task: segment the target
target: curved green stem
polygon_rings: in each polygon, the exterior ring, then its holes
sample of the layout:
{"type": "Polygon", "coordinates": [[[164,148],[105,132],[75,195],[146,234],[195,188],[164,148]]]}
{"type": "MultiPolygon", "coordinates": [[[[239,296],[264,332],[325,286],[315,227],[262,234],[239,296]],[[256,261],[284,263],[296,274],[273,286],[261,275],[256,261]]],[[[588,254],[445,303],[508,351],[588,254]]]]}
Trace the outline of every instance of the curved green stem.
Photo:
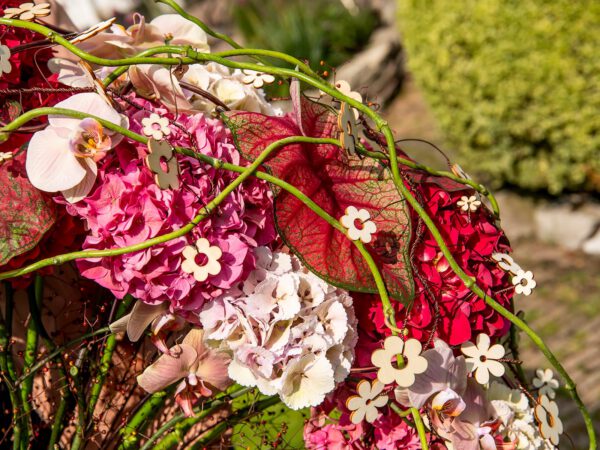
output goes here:
{"type": "MultiPolygon", "coordinates": [[[[468,186],[472,188],[481,194],[487,197],[490,202],[495,218],[500,216],[499,207],[495,197],[484,185],[480,184],[475,181],[457,176],[451,172],[434,169],[428,166],[405,158],[397,157],[397,162],[402,165],[429,173],[431,175],[447,178],[458,183],[468,186]]],[[[388,155],[381,152],[367,150],[361,147],[357,147],[357,150],[360,154],[371,157],[375,159],[386,161],[389,159],[388,155]]]]}
{"type": "MultiPolygon", "coordinates": [[[[404,184],[400,176],[397,164],[390,164],[396,187],[402,194],[424,222],[454,272],[473,293],[485,301],[489,306],[526,333],[566,382],[566,388],[577,405],[584,419],[590,442],[590,450],[596,449],[596,436],[591,417],[576,390],[576,385],[563,367],[540,336],[523,321],[486,294],[476,283],[475,279],[467,275],[454,258],[437,227],[431,218],[404,184]]],[[[394,138],[389,127],[384,125],[382,131],[386,137],[391,161],[397,161],[394,138]]]]}
{"type": "Polygon", "coordinates": [[[211,36],[215,38],[223,41],[227,43],[232,47],[236,49],[242,49],[242,46],[225,34],[219,33],[213,30],[207,25],[202,21],[186,12],[182,7],[172,0],[154,0],[158,3],[161,3],[169,6],[176,12],[181,16],[187,20],[195,24],[199,27],[206,33],[211,36]]]}

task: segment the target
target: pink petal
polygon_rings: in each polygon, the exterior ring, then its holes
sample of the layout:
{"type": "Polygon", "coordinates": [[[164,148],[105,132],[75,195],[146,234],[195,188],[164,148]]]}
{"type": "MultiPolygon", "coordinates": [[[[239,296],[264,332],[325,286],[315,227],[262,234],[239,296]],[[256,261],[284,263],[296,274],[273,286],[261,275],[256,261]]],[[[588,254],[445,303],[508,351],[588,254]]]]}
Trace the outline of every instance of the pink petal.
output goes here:
{"type": "Polygon", "coordinates": [[[180,352],[172,352],[178,356],[173,356],[164,354],[159,357],[157,361],[145,369],[143,373],[137,377],[138,384],[149,393],[153,393],[163,389],[181,379],[185,377],[189,372],[190,367],[197,358],[197,353],[193,348],[187,345],[179,346],[180,352]]]}
{"type": "Polygon", "coordinates": [[[130,319],[127,328],[127,334],[130,341],[134,342],[138,341],[146,329],[154,319],[163,313],[168,310],[168,303],[166,302],[156,305],[149,305],[141,301],[137,301],[133,306],[130,319]]]}
{"type": "Polygon", "coordinates": [[[70,150],[67,136],[68,130],[49,127],[44,130],[34,134],[28,146],[26,162],[26,170],[30,181],[36,188],[48,192],[56,192],[72,188],[82,181],[86,174],[86,170],[77,157],[70,150]]]}
{"type": "Polygon", "coordinates": [[[75,186],[69,189],[63,190],[61,191],[66,200],[70,203],[75,203],[81,200],[87,196],[93,187],[95,183],[97,175],[97,166],[95,162],[89,158],[79,158],[86,171],[84,178],[75,186]]]}

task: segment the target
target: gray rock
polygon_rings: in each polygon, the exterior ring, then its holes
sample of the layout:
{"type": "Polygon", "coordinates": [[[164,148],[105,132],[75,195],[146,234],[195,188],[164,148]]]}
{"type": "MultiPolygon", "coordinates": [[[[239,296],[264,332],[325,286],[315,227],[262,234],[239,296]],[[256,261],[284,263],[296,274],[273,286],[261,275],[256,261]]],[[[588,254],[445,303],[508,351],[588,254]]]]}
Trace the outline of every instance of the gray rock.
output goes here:
{"type": "Polygon", "coordinates": [[[585,241],[582,246],[582,249],[586,254],[600,256],[600,228],[598,228],[593,236],[585,241]]]}
{"type": "Polygon", "coordinates": [[[509,239],[513,242],[523,239],[528,239],[535,235],[536,227],[534,218],[535,204],[532,198],[519,195],[509,191],[502,191],[495,194],[500,209],[501,225],[509,239]]]}
{"type": "MultiPolygon", "coordinates": [[[[600,222],[600,205],[594,204],[587,204],[579,208],[575,208],[571,205],[567,204],[549,204],[537,208],[534,215],[535,219],[537,237],[542,241],[554,243],[571,250],[581,249],[584,243],[595,233],[600,222]]],[[[594,244],[590,244],[588,247],[592,248],[594,244]]]]}

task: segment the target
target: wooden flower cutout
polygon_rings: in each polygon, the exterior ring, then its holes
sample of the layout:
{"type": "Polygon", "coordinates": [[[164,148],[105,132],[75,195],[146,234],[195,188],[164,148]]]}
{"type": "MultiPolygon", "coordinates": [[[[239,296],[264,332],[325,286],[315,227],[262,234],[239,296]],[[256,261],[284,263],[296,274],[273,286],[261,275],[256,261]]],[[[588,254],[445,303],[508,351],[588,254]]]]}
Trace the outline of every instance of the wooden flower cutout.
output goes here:
{"type": "Polygon", "coordinates": [[[178,189],[180,184],[179,179],[179,167],[178,162],[175,156],[173,147],[167,141],[158,141],[154,139],[148,139],[148,147],[149,153],[146,158],[146,162],[151,171],[155,174],[155,181],[161,189],[178,189]]]}
{"type": "Polygon", "coordinates": [[[519,269],[515,274],[515,275],[512,279],[512,283],[515,287],[515,293],[524,295],[529,296],[537,285],[537,284],[533,277],[533,273],[530,271],[526,271],[519,269]]]}
{"type": "Polygon", "coordinates": [[[462,211],[467,212],[469,211],[474,212],[478,209],[481,204],[481,200],[478,200],[476,196],[473,195],[468,197],[463,195],[459,201],[457,201],[457,205],[462,211]]]}
{"type": "Polygon", "coordinates": [[[11,152],[0,152],[0,165],[6,161],[12,159],[13,155],[13,153],[11,152]]]}
{"type": "Polygon", "coordinates": [[[11,53],[10,48],[5,45],[0,45],[0,78],[4,74],[9,74],[12,70],[12,66],[10,61],[11,53]]]}
{"type": "Polygon", "coordinates": [[[274,82],[275,78],[273,75],[259,72],[252,70],[247,69],[243,70],[244,76],[242,82],[245,84],[253,85],[257,89],[262,88],[264,84],[270,84],[274,82]]]}
{"type": "Polygon", "coordinates": [[[504,357],[505,353],[503,345],[497,344],[490,346],[490,337],[482,332],[477,336],[476,343],[470,342],[464,343],[461,347],[462,353],[467,356],[466,360],[467,368],[470,372],[474,372],[475,378],[479,384],[486,385],[489,381],[490,373],[498,378],[504,374],[505,368],[502,363],[498,360],[504,357]]]}
{"type": "Polygon", "coordinates": [[[415,375],[420,374],[426,371],[428,364],[427,360],[420,355],[422,348],[421,343],[415,339],[408,339],[405,343],[399,336],[390,336],[384,340],[384,348],[376,350],[371,357],[372,364],[380,368],[379,369],[376,376],[381,383],[387,384],[395,381],[401,387],[410,387],[415,381],[415,375]],[[402,364],[398,363],[398,354],[402,357],[402,364]]]}
{"type": "MultiPolygon", "coordinates": [[[[336,89],[346,96],[351,98],[356,101],[361,103],[363,102],[362,95],[356,91],[352,91],[350,84],[344,80],[338,80],[335,84],[336,89]]],[[[358,110],[348,107],[351,109],[355,119],[358,119],[359,115],[358,110]]]]}
{"type": "Polygon", "coordinates": [[[510,255],[501,253],[492,253],[492,259],[497,263],[498,267],[507,272],[509,272],[515,275],[522,269],[514,260],[510,255]]]}
{"type": "Polygon", "coordinates": [[[554,377],[554,375],[551,369],[536,369],[536,377],[533,378],[532,383],[534,387],[539,389],[539,395],[546,395],[549,399],[554,399],[556,395],[555,390],[559,388],[559,383],[554,377]]]}
{"type": "Polygon", "coordinates": [[[355,425],[365,420],[369,423],[373,423],[377,418],[379,414],[378,409],[384,406],[388,403],[388,395],[380,395],[384,387],[382,383],[375,379],[372,384],[369,380],[361,380],[357,386],[357,391],[358,395],[349,397],[346,402],[346,406],[351,412],[350,419],[355,425]]]}
{"type": "Polygon", "coordinates": [[[160,117],[157,113],[152,113],[149,117],[143,118],[141,122],[143,126],[142,130],[143,134],[155,140],[161,140],[165,136],[170,135],[171,131],[169,127],[169,120],[165,117],[160,117]]]}
{"type": "Polygon", "coordinates": [[[353,240],[360,240],[364,243],[370,243],[372,239],[372,235],[377,231],[375,223],[371,221],[369,212],[365,209],[358,210],[355,206],[348,206],[345,211],[345,215],[341,217],[340,221],[342,225],[348,229],[348,236],[353,240]]]}
{"type": "Polygon", "coordinates": [[[200,238],[194,246],[187,246],[183,251],[184,260],[181,267],[184,272],[192,274],[197,281],[202,282],[206,280],[209,275],[217,275],[221,270],[221,264],[218,262],[222,255],[221,249],[217,246],[211,246],[208,240],[204,238],[200,238]]]}
{"type": "Polygon", "coordinates": [[[21,20],[26,21],[31,21],[37,18],[45,17],[50,15],[50,3],[45,2],[37,4],[30,2],[21,4],[19,7],[13,8],[6,8],[4,11],[4,18],[12,19],[12,18],[21,20]]]}
{"type": "Polygon", "coordinates": [[[358,126],[355,116],[352,112],[352,108],[346,103],[342,103],[338,118],[338,125],[340,132],[340,141],[342,146],[349,155],[356,155],[356,148],[355,137],[358,126]]]}
{"type": "Polygon", "coordinates": [[[541,434],[544,439],[548,439],[553,445],[558,446],[560,439],[560,435],[563,431],[563,425],[561,420],[559,417],[559,411],[556,402],[552,401],[545,395],[541,395],[538,400],[538,403],[535,407],[534,412],[539,428],[541,434]]]}

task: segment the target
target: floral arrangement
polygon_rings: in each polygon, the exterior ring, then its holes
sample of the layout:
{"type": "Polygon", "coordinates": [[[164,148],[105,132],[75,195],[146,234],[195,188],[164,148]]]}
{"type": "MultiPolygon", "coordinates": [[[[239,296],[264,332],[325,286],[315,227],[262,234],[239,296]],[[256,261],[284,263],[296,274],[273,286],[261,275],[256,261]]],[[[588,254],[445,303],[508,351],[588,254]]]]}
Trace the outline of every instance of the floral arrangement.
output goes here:
{"type": "Polygon", "coordinates": [[[53,26],[51,5],[1,0],[0,36],[1,150],[0,156],[1,236],[0,402],[3,408],[1,445],[16,448],[239,448],[378,449],[551,449],[564,440],[555,392],[563,385],[584,416],[592,449],[597,445],[592,423],[570,377],[542,340],[515,311],[515,303],[537,286],[532,274],[514,262],[493,195],[454,164],[449,171],[433,169],[408,158],[377,111],[342,79],[331,84],[305,62],[279,52],[244,48],[187,13],[172,0],[158,0],[174,10],[149,22],[137,14],[128,29],[109,20],[80,33],[53,26]],[[518,336],[521,331],[534,341],[562,381],[548,367],[529,377],[518,355],[518,336]],[[289,97],[275,100],[265,95],[264,86],[276,82],[289,87],[289,97]],[[209,39],[223,39],[233,50],[210,53],[209,39]],[[288,64],[287,69],[268,65],[272,57],[288,64]]]}

